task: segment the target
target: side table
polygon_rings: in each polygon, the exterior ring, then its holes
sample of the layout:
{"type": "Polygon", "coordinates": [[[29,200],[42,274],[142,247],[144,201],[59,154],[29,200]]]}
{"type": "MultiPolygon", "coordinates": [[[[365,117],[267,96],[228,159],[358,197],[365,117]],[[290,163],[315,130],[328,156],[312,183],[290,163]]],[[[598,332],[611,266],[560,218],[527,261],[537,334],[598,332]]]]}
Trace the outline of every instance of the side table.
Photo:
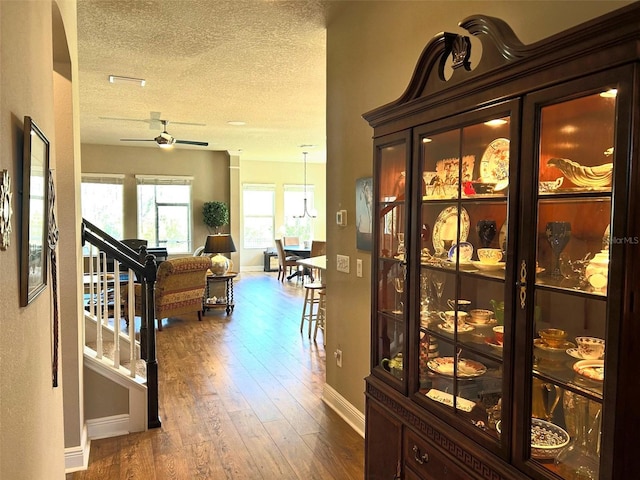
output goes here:
{"type": "Polygon", "coordinates": [[[233,288],[234,280],[238,274],[234,272],[227,272],[226,274],[220,275],[215,275],[211,273],[207,273],[206,282],[205,295],[203,299],[203,314],[210,308],[225,307],[228,316],[234,309],[234,297],[233,288]],[[214,302],[209,301],[210,295],[210,285],[217,282],[225,282],[225,291],[226,295],[223,302],[217,300],[214,302]]]}

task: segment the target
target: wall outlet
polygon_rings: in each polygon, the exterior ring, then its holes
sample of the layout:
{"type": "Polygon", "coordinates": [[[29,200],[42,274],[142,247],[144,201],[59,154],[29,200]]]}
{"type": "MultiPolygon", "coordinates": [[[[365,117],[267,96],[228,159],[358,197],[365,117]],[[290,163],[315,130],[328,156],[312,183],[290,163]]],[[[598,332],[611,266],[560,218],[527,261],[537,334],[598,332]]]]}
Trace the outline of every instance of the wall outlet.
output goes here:
{"type": "Polygon", "coordinates": [[[349,267],[349,263],[350,257],[345,255],[342,255],[338,254],[337,257],[336,265],[337,271],[345,273],[349,273],[350,269],[349,267]]]}
{"type": "Polygon", "coordinates": [[[357,263],[356,265],[357,269],[356,271],[357,277],[362,277],[363,275],[363,266],[362,259],[357,259],[357,263]]]}
{"type": "Polygon", "coordinates": [[[337,367],[342,367],[342,351],[339,349],[334,352],[337,367]]]}

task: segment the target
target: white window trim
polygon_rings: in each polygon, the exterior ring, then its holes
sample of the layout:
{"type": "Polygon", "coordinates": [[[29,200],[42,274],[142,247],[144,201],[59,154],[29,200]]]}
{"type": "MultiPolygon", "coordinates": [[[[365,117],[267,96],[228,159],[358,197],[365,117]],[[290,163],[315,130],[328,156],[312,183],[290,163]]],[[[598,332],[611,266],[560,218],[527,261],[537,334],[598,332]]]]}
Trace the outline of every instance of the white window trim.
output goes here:
{"type": "Polygon", "coordinates": [[[194,176],[184,176],[152,175],[135,175],[136,183],[139,185],[191,185],[194,179],[194,176]]]}
{"type": "Polygon", "coordinates": [[[81,173],[81,183],[90,183],[113,184],[123,184],[125,176],[124,174],[113,174],[91,173],[81,173]]]}

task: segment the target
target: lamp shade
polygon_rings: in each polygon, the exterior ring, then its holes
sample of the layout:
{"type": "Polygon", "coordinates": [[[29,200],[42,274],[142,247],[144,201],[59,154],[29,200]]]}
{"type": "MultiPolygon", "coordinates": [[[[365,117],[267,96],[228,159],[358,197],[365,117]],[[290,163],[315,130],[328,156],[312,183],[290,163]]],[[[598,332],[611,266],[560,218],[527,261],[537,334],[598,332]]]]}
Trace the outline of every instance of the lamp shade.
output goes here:
{"type": "Polygon", "coordinates": [[[223,275],[228,271],[230,263],[228,258],[222,255],[222,253],[226,253],[235,252],[236,250],[233,240],[229,234],[218,234],[216,235],[209,235],[205,243],[204,252],[207,253],[216,253],[211,259],[212,265],[211,270],[214,275],[223,275]]]}
{"type": "Polygon", "coordinates": [[[214,235],[208,235],[205,244],[204,253],[226,253],[235,252],[236,248],[232,239],[229,234],[218,234],[214,235]]]}

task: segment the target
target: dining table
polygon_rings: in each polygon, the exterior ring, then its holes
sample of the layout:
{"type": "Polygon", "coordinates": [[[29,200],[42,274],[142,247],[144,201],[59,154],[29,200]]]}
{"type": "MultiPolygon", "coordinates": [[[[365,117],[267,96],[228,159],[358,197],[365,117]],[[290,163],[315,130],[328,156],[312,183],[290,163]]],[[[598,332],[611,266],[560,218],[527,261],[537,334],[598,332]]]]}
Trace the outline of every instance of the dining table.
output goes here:
{"type": "MultiPolygon", "coordinates": [[[[289,245],[283,247],[286,256],[296,256],[301,259],[305,259],[310,257],[311,253],[311,247],[303,245],[289,245]]],[[[293,278],[297,276],[303,276],[306,274],[306,270],[297,270],[287,277],[287,280],[291,280],[293,278]]]]}

